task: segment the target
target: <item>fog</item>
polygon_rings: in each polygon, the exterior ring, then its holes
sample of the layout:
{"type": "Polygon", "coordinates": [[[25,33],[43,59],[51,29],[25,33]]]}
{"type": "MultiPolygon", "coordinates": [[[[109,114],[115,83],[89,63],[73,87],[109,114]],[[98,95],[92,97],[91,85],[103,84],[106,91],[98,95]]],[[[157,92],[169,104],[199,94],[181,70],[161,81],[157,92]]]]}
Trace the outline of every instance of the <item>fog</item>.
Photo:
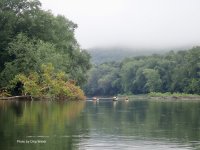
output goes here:
{"type": "Polygon", "coordinates": [[[102,47],[111,46],[121,46],[137,48],[154,49],[167,49],[188,48],[195,46],[200,45],[200,0],[41,0],[44,9],[50,9],[55,14],[61,14],[65,16],[69,19],[78,24],[78,28],[75,33],[77,39],[82,48],[102,47]]]}

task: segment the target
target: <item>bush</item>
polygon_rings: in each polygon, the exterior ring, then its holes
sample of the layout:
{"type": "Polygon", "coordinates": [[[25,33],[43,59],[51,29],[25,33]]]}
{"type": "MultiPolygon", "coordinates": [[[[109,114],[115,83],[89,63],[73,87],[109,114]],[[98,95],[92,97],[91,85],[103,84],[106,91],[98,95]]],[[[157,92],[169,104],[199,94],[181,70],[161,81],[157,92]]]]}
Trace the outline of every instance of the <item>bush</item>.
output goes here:
{"type": "Polygon", "coordinates": [[[66,74],[63,72],[59,72],[55,73],[54,68],[52,64],[43,65],[41,67],[40,74],[36,73],[38,72],[33,72],[31,73],[27,76],[23,74],[16,75],[14,79],[12,80],[11,84],[13,88],[15,87],[17,83],[21,82],[23,86],[22,91],[22,95],[30,95],[33,97],[45,97],[60,99],[80,100],[86,99],[83,92],[79,87],[75,85],[76,82],[68,79],[66,74]]]}

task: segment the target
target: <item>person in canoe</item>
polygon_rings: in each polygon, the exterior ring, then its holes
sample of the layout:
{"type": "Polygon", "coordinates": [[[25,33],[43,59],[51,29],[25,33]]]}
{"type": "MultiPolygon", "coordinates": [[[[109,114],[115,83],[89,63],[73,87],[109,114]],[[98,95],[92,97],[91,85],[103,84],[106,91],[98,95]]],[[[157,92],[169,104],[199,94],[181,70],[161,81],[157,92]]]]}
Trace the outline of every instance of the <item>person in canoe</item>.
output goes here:
{"type": "Polygon", "coordinates": [[[113,101],[118,101],[118,97],[116,96],[114,96],[113,99],[113,101]]]}

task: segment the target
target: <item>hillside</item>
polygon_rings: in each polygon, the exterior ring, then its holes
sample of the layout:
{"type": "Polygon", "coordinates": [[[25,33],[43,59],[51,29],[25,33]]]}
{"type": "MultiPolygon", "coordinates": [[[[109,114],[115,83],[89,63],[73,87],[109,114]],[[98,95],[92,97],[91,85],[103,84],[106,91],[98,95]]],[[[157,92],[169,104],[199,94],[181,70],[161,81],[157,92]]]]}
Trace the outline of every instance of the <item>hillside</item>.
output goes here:
{"type": "Polygon", "coordinates": [[[167,52],[167,50],[160,51],[156,50],[139,50],[128,48],[92,48],[87,50],[89,54],[90,54],[92,58],[91,59],[93,64],[101,64],[105,62],[109,62],[116,61],[118,62],[123,60],[123,59],[127,57],[144,56],[149,56],[153,54],[162,54],[167,52]]]}

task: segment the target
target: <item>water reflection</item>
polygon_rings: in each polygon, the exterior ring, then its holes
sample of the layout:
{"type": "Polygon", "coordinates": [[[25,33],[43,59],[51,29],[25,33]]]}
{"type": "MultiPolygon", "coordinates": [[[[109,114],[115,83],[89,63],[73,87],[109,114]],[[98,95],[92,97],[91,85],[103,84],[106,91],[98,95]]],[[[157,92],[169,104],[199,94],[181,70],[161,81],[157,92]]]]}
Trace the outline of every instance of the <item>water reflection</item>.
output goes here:
{"type": "MultiPolygon", "coordinates": [[[[87,127],[86,122],[83,122],[83,119],[77,119],[84,108],[86,102],[48,102],[50,101],[42,102],[8,102],[0,101],[0,145],[1,149],[38,149],[38,146],[40,147],[39,149],[64,149],[62,148],[69,149],[75,149],[76,143],[79,142],[78,138],[73,139],[73,135],[79,135],[81,129],[87,127]],[[18,143],[17,140],[24,141],[32,141],[45,140],[47,144],[30,143],[28,144],[18,143]],[[66,134],[69,138],[63,138],[66,134]]],[[[84,132],[88,132],[85,129],[84,132]]]]}
{"type": "Polygon", "coordinates": [[[0,101],[0,149],[14,149],[18,150],[25,149],[46,149],[50,150],[57,149],[139,149],[153,149],[157,150],[164,149],[196,149],[200,148],[200,115],[200,102],[174,101],[159,101],[139,100],[119,101],[99,100],[101,101],[73,102],[62,102],[40,101],[34,102],[0,101]],[[46,144],[20,144],[15,141],[20,140],[39,140],[46,140],[46,144]]]}
{"type": "Polygon", "coordinates": [[[114,149],[117,147],[123,149],[185,149],[198,148],[200,143],[199,144],[200,134],[200,102],[190,102],[182,101],[178,102],[170,101],[158,101],[136,100],[127,102],[123,101],[113,102],[112,101],[108,102],[108,101],[100,102],[97,108],[92,107],[90,103],[88,102],[86,107],[90,129],[90,134],[91,138],[83,142],[87,149],[99,149],[94,147],[96,146],[102,149],[101,143],[102,144],[109,146],[105,149],[114,149]],[[91,111],[93,115],[88,115],[88,113],[91,114],[91,111]],[[135,147],[136,144],[139,147],[135,147]]]}

